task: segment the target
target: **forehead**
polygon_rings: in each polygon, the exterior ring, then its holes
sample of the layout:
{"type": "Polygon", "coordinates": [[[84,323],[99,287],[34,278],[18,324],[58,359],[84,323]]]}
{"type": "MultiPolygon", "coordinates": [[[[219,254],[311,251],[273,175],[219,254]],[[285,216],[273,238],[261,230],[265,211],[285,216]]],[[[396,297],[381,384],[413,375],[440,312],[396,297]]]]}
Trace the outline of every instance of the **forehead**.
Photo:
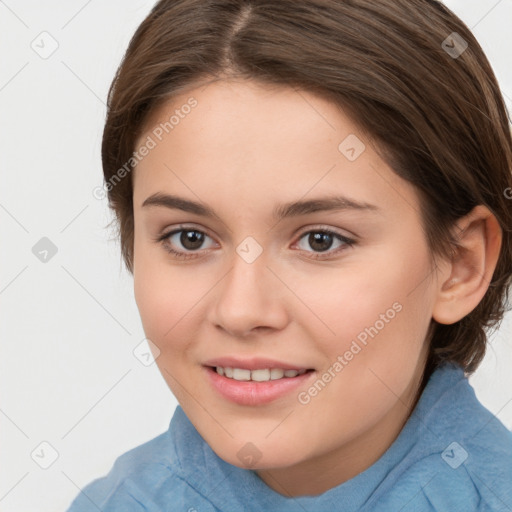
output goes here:
{"type": "Polygon", "coordinates": [[[175,96],[156,107],[145,122],[143,135],[139,138],[139,142],[154,131],[161,129],[164,137],[172,132],[175,140],[179,139],[181,133],[188,138],[195,137],[204,143],[207,135],[212,144],[225,146],[232,142],[244,142],[244,147],[249,148],[251,139],[256,143],[264,143],[267,148],[273,144],[281,144],[286,140],[299,137],[313,140],[314,136],[321,137],[330,134],[335,141],[337,129],[332,119],[341,116],[346,126],[353,124],[337,105],[308,92],[280,85],[272,85],[246,80],[229,79],[210,82],[188,90],[175,96]],[[280,136],[275,139],[276,131],[280,136]]]}
{"type": "Polygon", "coordinates": [[[356,198],[364,202],[389,206],[396,205],[397,196],[406,202],[415,201],[415,192],[409,184],[397,176],[380,157],[353,120],[337,105],[306,91],[285,87],[272,87],[248,81],[217,81],[191,89],[160,105],[146,122],[144,133],[139,137],[136,149],[151,141],[152,150],[136,165],[134,176],[134,199],[139,206],[148,195],[162,191],[179,192],[195,198],[210,197],[213,191],[219,203],[233,203],[235,191],[241,207],[244,201],[274,202],[269,198],[279,196],[281,202],[310,194],[314,195],[337,192],[356,198]]]}

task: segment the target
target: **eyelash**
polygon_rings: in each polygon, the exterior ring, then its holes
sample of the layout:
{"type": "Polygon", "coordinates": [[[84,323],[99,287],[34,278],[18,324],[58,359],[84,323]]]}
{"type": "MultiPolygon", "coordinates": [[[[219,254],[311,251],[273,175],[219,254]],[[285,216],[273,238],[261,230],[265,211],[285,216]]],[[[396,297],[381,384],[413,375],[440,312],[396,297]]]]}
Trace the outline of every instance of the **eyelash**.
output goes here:
{"type": "MultiPolygon", "coordinates": [[[[198,251],[189,254],[177,251],[169,245],[169,238],[174,235],[186,231],[193,231],[203,235],[210,236],[205,232],[193,227],[181,226],[180,224],[179,229],[175,229],[169,232],[158,236],[154,241],[161,244],[168,253],[172,254],[176,258],[185,260],[198,257],[198,251]]],[[[334,251],[316,252],[311,253],[317,256],[312,257],[313,260],[328,259],[322,256],[326,254],[330,257],[339,253],[347,248],[355,245],[356,241],[328,228],[319,227],[321,228],[311,229],[300,234],[299,241],[306,235],[313,233],[319,233],[331,235],[345,244],[334,251]]]]}

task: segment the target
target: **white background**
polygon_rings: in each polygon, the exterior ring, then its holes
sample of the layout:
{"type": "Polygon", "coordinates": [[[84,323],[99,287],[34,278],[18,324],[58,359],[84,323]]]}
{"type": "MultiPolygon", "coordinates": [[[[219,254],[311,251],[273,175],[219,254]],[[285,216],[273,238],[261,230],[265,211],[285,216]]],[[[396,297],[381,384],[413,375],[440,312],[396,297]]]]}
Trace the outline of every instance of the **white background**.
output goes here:
{"type": "MultiPolygon", "coordinates": [[[[70,1],[0,0],[0,173],[0,223],[2,246],[0,253],[0,334],[1,338],[0,379],[1,398],[0,417],[1,454],[0,471],[0,511],[62,511],[89,481],[107,473],[117,456],[167,430],[176,402],[155,365],[145,367],[131,352],[145,338],[133,296],[133,281],[121,265],[119,245],[106,225],[111,220],[106,201],[93,198],[92,189],[102,184],[100,149],[107,90],[133,32],[152,7],[153,0],[74,0],[70,1]],[[43,60],[30,46],[43,30],[49,32],[59,45],[55,53],[43,60]],[[35,257],[31,248],[43,237],[48,237],[58,248],[56,255],[45,264],[35,257]],[[36,464],[50,460],[53,448],[59,456],[47,470],[36,464]]],[[[512,0],[450,0],[445,3],[471,27],[491,61],[510,108],[512,104],[512,70],[510,52],[512,45],[512,0]]],[[[482,402],[512,429],[512,325],[510,313],[493,340],[485,361],[470,380],[482,402]]]]}

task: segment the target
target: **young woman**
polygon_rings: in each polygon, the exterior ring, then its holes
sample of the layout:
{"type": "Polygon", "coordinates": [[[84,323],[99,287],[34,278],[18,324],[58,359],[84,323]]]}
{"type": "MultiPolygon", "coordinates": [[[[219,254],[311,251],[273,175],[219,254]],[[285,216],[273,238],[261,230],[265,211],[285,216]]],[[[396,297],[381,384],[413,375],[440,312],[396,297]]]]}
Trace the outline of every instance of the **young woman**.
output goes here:
{"type": "Polygon", "coordinates": [[[111,87],[102,150],[106,192],[117,218],[123,258],[134,279],[136,303],[159,369],[179,403],[168,431],[119,457],[108,475],[89,483],[76,498],[68,511],[327,511],[512,511],[512,434],[477,399],[467,379],[483,359],[489,331],[503,317],[512,271],[512,139],[505,105],[489,62],[468,27],[440,2],[432,0],[160,0],[136,31],[111,87]]]}

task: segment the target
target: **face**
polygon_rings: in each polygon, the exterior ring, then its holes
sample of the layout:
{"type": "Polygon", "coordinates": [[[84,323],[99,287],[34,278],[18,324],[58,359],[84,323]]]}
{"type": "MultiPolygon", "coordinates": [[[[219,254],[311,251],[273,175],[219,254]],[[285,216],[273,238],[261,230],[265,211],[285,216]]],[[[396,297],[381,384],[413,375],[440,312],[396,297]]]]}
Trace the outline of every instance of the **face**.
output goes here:
{"type": "Polygon", "coordinates": [[[134,276],[135,296],[146,335],[158,349],[156,362],[169,387],[202,437],[221,458],[236,466],[254,469],[271,488],[294,495],[321,492],[347,479],[370,466],[393,442],[411,411],[425,361],[425,339],[432,315],[436,285],[426,239],[421,225],[419,199],[413,187],[395,174],[381,159],[367,137],[339,107],[304,91],[269,87],[246,81],[217,81],[180,95],[156,110],[136,146],[150,148],[134,170],[134,276]],[[311,474],[323,475],[322,483],[313,481],[311,474]]]}

